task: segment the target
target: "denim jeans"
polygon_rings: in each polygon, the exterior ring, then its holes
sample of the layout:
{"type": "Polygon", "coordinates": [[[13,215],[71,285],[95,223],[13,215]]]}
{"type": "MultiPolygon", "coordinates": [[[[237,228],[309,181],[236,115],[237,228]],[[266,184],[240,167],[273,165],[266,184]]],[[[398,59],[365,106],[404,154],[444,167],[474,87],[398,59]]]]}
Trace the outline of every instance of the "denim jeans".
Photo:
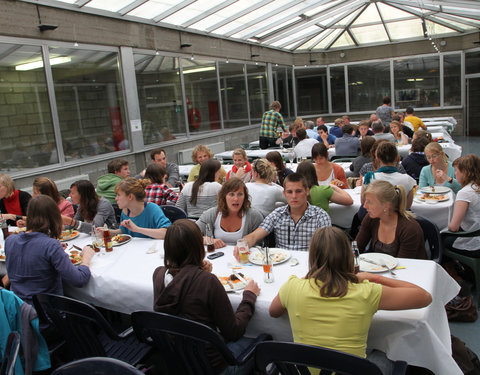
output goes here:
{"type": "MultiPolygon", "coordinates": [[[[245,364],[241,366],[229,366],[223,371],[221,375],[248,375],[252,373],[254,366],[254,360],[252,356],[245,364]]],[[[244,351],[248,347],[253,343],[254,339],[252,338],[243,337],[238,340],[234,342],[227,343],[227,347],[231,350],[234,356],[236,357],[244,351]]]]}

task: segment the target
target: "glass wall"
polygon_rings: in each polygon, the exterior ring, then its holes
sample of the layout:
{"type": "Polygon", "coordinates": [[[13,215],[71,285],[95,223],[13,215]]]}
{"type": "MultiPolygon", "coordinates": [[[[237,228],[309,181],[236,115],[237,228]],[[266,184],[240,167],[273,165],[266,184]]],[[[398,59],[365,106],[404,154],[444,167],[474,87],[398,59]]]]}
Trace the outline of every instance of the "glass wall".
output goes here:
{"type": "Polygon", "coordinates": [[[404,108],[411,106],[416,108],[425,107],[440,107],[440,79],[439,56],[426,57],[394,60],[395,92],[395,108],[404,108]]]}
{"type": "Polygon", "coordinates": [[[465,55],[465,74],[473,74],[480,73],[480,51],[475,51],[473,52],[466,52],[465,55]]]}
{"type": "Polygon", "coordinates": [[[390,96],[390,65],[389,61],[373,62],[352,65],[348,65],[348,83],[350,110],[351,112],[362,111],[373,111],[382,104],[384,96],[390,96]]]}
{"type": "Polygon", "coordinates": [[[58,163],[58,159],[47,91],[46,82],[41,50],[40,46],[16,45],[0,43],[0,173],[11,173],[25,169],[58,163]]]}
{"type": "Polygon", "coordinates": [[[246,91],[245,76],[244,72],[245,68],[245,64],[219,62],[220,83],[221,91],[224,126],[226,128],[233,128],[247,125],[249,124],[248,115],[248,106],[246,91]]]}
{"type": "Polygon", "coordinates": [[[444,62],[444,106],[448,106],[461,105],[461,54],[450,54],[443,56],[444,62]]]}
{"type": "Polygon", "coordinates": [[[268,89],[266,71],[266,66],[262,65],[254,65],[246,64],[250,111],[250,119],[252,124],[260,122],[264,113],[269,107],[271,103],[268,103],[268,89]]]}
{"type": "Polygon", "coordinates": [[[274,98],[279,101],[282,105],[281,114],[286,118],[293,118],[294,116],[293,100],[291,74],[291,67],[286,67],[272,66],[273,81],[274,93],[274,98]]]}
{"type": "Polygon", "coordinates": [[[326,68],[314,68],[310,69],[299,69],[295,71],[297,108],[297,112],[299,116],[306,115],[310,115],[328,112],[328,98],[327,81],[326,68]]]}
{"type": "Polygon", "coordinates": [[[178,62],[178,58],[159,55],[152,55],[134,54],[135,69],[139,103],[142,122],[142,127],[144,144],[148,145],[154,143],[167,141],[179,138],[186,137],[186,129],[178,62]]]}
{"type": "Polygon", "coordinates": [[[331,67],[330,70],[331,99],[332,103],[332,113],[346,113],[346,102],[345,81],[344,66],[339,66],[337,67],[331,67]]]}
{"type": "Polygon", "coordinates": [[[54,84],[57,107],[63,146],[66,160],[91,156],[129,149],[128,135],[124,111],[123,87],[119,71],[118,52],[89,50],[58,47],[51,47],[49,50],[50,60],[64,59],[62,63],[51,65],[54,84]]]}
{"type": "Polygon", "coordinates": [[[188,122],[189,129],[191,133],[220,129],[221,128],[220,115],[220,108],[217,81],[217,76],[215,62],[206,60],[196,60],[181,58],[182,63],[185,87],[188,122]]]}

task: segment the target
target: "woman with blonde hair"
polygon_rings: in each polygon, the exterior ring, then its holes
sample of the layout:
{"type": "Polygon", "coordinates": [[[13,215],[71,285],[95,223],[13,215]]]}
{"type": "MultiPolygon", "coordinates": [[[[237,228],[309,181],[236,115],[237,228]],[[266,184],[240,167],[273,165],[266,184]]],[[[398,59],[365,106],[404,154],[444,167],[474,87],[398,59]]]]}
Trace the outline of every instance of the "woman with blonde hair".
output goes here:
{"type": "Polygon", "coordinates": [[[196,223],[199,227],[203,234],[206,234],[206,227],[208,223],[213,230],[215,248],[219,248],[228,245],[235,245],[237,240],[254,231],[263,221],[262,213],[251,207],[248,194],[248,190],[244,182],[237,178],[231,177],[222,187],[218,195],[217,207],[214,207],[204,212],[196,223]]]}
{"type": "Polygon", "coordinates": [[[445,186],[451,188],[456,194],[462,187],[455,178],[455,171],[453,165],[449,161],[440,144],[436,142],[430,142],[425,148],[425,157],[430,164],[422,168],[419,179],[419,186],[420,188],[428,186],[445,186]]]}
{"type": "Polygon", "coordinates": [[[24,191],[16,189],[15,188],[14,182],[11,177],[5,174],[0,174],[0,220],[7,220],[9,225],[15,225],[15,221],[20,219],[24,216],[26,216],[28,203],[31,198],[30,194],[24,191]]]}
{"type": "Polygon", "coordinates": [[[408,143],[408,137],[402,131],[402,125],[397,121],[392,121],[390,124],[390,132],[394,137],[397,143],[401,145],[407,145],[408,143]]]}
{"type": "Polygon", "coordinates": [[[404,258],[426,259],[427,257],[422,229],[411,212],[406,211],[406,199],[405,188],[401,185],[392,185],[389,181],[373,180],[365,189],[362,194],[362,199],[364,202],[364,207],[368,213],[364,218],[356,238],[360,252],[364,252],[368,243],[371,241],[370,246],[370,251],[384,253],[388,254],[395,257],[404,258]]]}
{"type": "MultiPolygon", "coordinates": [[[[213,158],[213,154],[209,148],[205,145],[197,145],[192,152],[192,160],[195,165],[191,170],[188,177],[187,182],[191,182],[195,181],[198,177],[200,172],[201,164],[205,161],[213,158]]],[[[225,170],[221,166],[220,172],[217,178],[218,183],[222,184],[226,176],[225,170]]]]}
{"type": "Polygon", "coordinates": [[[277,205],[286,204],[286,200],[283,194],[283,187],[282,187],[275,183],[276,175],[276,168],[266,159],[257,159],[253,165],[253,172],[254,182],[250,182],[246,184],[249,194],[252,207],[260,211],[263,216],[265,217],[278,207],[277,205]]]}
{"type": "Polygon", "coordinates": [[[242,179],[246,183],[251,181],[253,177],[252,172],[252,166],[248,160],[245,150],[241,148],[238,148],[233,151],[232,157],[234,166],[232,168],[226,175],[226,181],[231,177],[236,177],[242,179]]]}
{"type": "Polygon", "coordinates": [[[293,274],[280,289],[278,294],[270,305],[269,312],[272,317],[280,317],[287,311],[295,342],[329,348],[362,357],[366,357],[381,366],[390,364],[384,354],[378,364],[379,352],[367,353],[367,338],[372,318],[377,310],[399,310],[421,308],[430,304],[432,299],[430,294],[415,284],[364,272],[355,274],[353,256],[350,241],[341,229],[334,227],[325,227],[317,230],[310,241],[309,256],[309,271],[303,279],[293,274]]]}
{"type": "Polygon", "coordinates": [[[122,210],[120,222],[120,229],[110,231],[114,235],[124,233],[136,237],[162,239],[165,238],[166,228],[172,224],[164,214],[162,209],[157,205],[153,203],[144,201],[146,195],[145,190],[146,186],[150,184],[150,180],[138,180],[132,177],[127,177],[118,183],[115,188],[116,197],[115,198],[118,205],[122,210]]]}

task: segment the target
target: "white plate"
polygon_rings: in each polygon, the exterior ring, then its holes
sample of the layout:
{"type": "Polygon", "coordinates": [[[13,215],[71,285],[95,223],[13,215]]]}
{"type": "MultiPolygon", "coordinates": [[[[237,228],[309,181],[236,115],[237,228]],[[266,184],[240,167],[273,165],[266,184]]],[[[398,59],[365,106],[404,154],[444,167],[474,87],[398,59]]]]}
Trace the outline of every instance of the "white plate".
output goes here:
{"type": "Polygon", "coordinates": [[[69,257],[70,261],[75,265],[79,265],[81,262],[81,257],[75,262],[72,261],[72,253],[80,255],[81,253],[81,251],[76,249],[73,249],[69,250],[65,250],[65,251],[69,257]]]}
{"type": "MultiPolygon", "coordinates": [[[[289,251],[284,249],[276,248],[269,248],[269,252],[272,258],[274,265],[282,263],[290,259],[291,255],[289,251]]],[[[262,265],[263,261],[263,253],[257,247],[253,247],[250,249],[249,260],[250,262],[257,265],[262,265]]]]}
{"type": "Polygon", "coordinates": [[[60,242],[64,242],[72,240],[78,237],[80,233],[76,230],[70,230],[72,231],[67,230],[66,231],[62,231],[62,236],[61,234],[60,242]],[[64,237],[67,236],[66,238],[64,237]],[[68,233],[69,232],[71,233],[68,233]]]}
{"type": "MultiPolygon", "coordinates": [[[[360,255],[361,258],[365,258],[379,263],[383,260],[391,269],[396,267],[398,263],[397,259],[387,254],[381,253],[365,253],[360,255]]],[[[385,272],[389,271],[385,267],[367,262],[359,258],[360,271],[366,272],[377,273],[385,272]]]]}
{"type": "MultiPolygon", "coordinates": [[[[132,237],[131,235],[125,234],[120,234],[120,236],[125,237],[123,238],[127,237],[127,240],[121,242],[117,242],[113,240],[114,237],[116,237],[116,236],[112,236],[112,243],[112,247],[121,246],[131,241],[132,237]]],[[[101,245],[101,247],[105,247],[105,245],[103,241],[101,245]]]]}
{"type": "Polygon", "coordinates": [[[417,195],[416,199],[420,200],[419,201],[431,204],[437,204],[435,203],[446,201],[450,199],[449,195],[445,194],[446,195],[439,195],[435,194],[428,198],[423,198],[423,194],[419,194],[421,195],[417,195]],[[436,197],[441,199],[436,199],[432,197],[436,197]]]}
{"type": "Polygon", "coordinates": [[[427,186],[419,189],[421,192],[425,193],[444,194],[445,194],[451,191],[452,190],[448,187],[444,186],[434,186],[434,191],[432,191],[432,186],[427,186]]]}
{"type": "Polygon", "coordinates": [[[244,289],[246,285],[246,284],[239,280],[237,280],[234,282],[231,281],[229,276],[216,275],[224,287],[225,291],[228,292],[233,292],[244,289]],[[229,282],[227,282],[227,278],[229,282]]]}

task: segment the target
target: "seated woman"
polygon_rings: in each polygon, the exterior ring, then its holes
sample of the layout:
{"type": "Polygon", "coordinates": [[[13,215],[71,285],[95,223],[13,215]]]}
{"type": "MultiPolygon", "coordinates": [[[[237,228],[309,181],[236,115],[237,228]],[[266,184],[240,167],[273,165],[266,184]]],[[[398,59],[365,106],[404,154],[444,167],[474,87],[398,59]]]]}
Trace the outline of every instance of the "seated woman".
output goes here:
{"type": "MultiPolygon", "coordinates": [[[[158,312],[176,315],[205,324],[213,329],[218,330],[236,356],[250,344],[252,339],[243,338],[247,325],[255,310],[255,302],[260,290],[256,282],[252,280],[248,283],[243,292],[243,297],[235,313],[223,286],[215,275],[211,273],[212,267],[211,263],[205,260],[205,252],[201,231],[191,220],[183,219],[174,222],[167,230],[164,245],[165,254],[164,265],[155,270],[153,276],[154,302],[153,309],[158,312]]],[[[210,349],[207,354],[216,373],[220,374],[227,368],[227,364],[223,361],[219,353],[210,349]]],[[[253,362],[249,368],[241,368],[247,373],[252,370],[253,362]]],[[[235,367],[226,370],[234,371],[235,367]]]]}
{"type": "Polygon", "coordinates": [[[152,163],[146,168],[144,178],[150,181],[150,184],[145,188],[146,196],[145,201],[150,202],[156,203],[158,205],[175,204],[178,199],[178,194],[171,189],[166,185],[164,180],[166,175],[166,168],[160,164],[152,163]]]}
{"type": "MultiPolygon", "coordinates": [[[[370,150],[371,162],[365,164],[361,167],[359,172],[361,179],[357,182],[357,186],[361,186],[363,178],[368,172],[376,172],[379,167],[379,162],[376,156],[376,151],[379,145],[388,141],[383,139],[375,141],[370,150]]],[[[406,172],[401,163],[397,163],[396,167],[397,167],[399,173],[405,174],[406,172]]]]}
{"type": "MultiPolygon", "coordinates": [[[[480,229],[480,158],[476,155],[472,154],[468,154],[457,159],[453,162],[456,178],[462,187],[457,194],[453,214],[447,229],[454,232],[461,231],[474,231],[480,229]]],[[[445,245],[455,252],[471,257],[480,258],[480,237],[459,238],[452,236],[445,237],[445,245]]]]}
{"type": "Polygon", "coordinates": [[[451,188],[456,194],[462,187],[455,179],[455,171],[451,162],[449,162],[447,157],[443,151],[441,145],[436,142],[430,142],[425,148],[425,157],[431,165],[423,167],[420,174],[419,183],[420,188],[428,186],[445,186],[451,188]]]}
{"type": "Polygon", "coordinates": [[[250,207],[250,202],[248,198],[248,191],[243,181],[237,178],[230,178],[222,187],[218,195],[218,206],[210,208],[202,214],[197,223],[202,233],[206,233],[206,226],[208,223],[213,230],[215,248],[219,248],[228,245],[235,245],[237,240],[254,231],[263,222],[263,217],[261,213],[255,209],[250,207]]]}
{"type": "MultiPolygon", "coordinates": [[[[420,308],[430,305],[432,298],[430,294],[415,284],[364,272],[354,274],[354,264],[350,241],[341,229],[333,227],[326,227],[317,230],[311,240],[309,252],[309,271],[303,279],[293,275],[280,289],[278,294],[272,302],[269,310],[271,317],[280,317],[287,311],[295,342],[329,348],[369,359],[373,353],[367,353],[367,338],[372,318],[377,310],[400,310],[420,308]]],[[[378,354],[370,359],[377,363],[378,354]]],[[[384,355],[382,362],[388,362],[384,355]]]]}
{"type": "Polygon", "coordinates": [[[408,145],[409,141],[407,136],[402,132],[402,125],[398,122],[393,120],[390,124],[390,132],[394,137],[396,141],[399,145],[408,145]]]}
{"type": "Polygon", "coordinates": [[[369,163],[372,161],[370,153],[371,149],[375,142],[375,138],[368,136],[364,136],[360,142],[361,151],[361,155],[356,157],[352,162],[349,170],[353,172],[352,177],[360,177],[360,170],[364,164],[369,163]]]}
{"type": "Polygon", "coordinates": [[[406,211],[405,200],[405,191],[402,185],[393,185],[386,181],[375,180],[370,183],[362,194],[362,198],[364,201],[364,207],[368,213],[363,220],[359,232],[356,237],[356,239],[360,252],[364,252],[368,243],[371,241],[370,246],[370,251],[384,253],[388,254],[394,257],[405,258],[427,259],[424,238],[422,228],[414,218],[413,213],[406,211]]]}
{"type": "Polygon", "coordinates": [[[283,187],[284,180],[286,176],[293,173],[294,172],[290,169],[286,168],[281,155],[278,151],[272,151],[268,152],[265,158],[276,168],[276,172],[277,174],[276,179],[276,183],[281,186],[283,187]]]}
{"type": "Polygon", "coordinates": [[[7,174],[0,174],[0,220],[7,220],[7,225],[15,225],[16,220],[22,219],[20,218],[26,215],[28,203],[32,196],[29,193],[15,189],[14,181],[7,174]]]}
{"type": "Polygon", "coordinates": [[[333,184],[319,186],[317,180],[317,176],[315,168],[312,163],[308,161],[304,161],[298,165],[296,173],[297,173],[305,177],[310,191],[310,203],[323,209],[329,214],[329,203],[332,202],[342,205],[349,206],[353,204],[353,199],[348,193],[337,186],[333,184]]]}
{"type": "Polygon", "coordinates": [[[257,209],[265,217],[278,207],[277,205],[286,204],[286,200],[283,194],[283,188],[274,182],[276,177],[276,168],[266,159],[257,159],[253,165],[253,172],[254,182],[247,183],[246,186],[248,190],[251,204],[251,207],[257,209]]]}
{"type": "Polygon", "coordinates": [[[87,180],[79,180],[72,184],[70,188],[70,194],[71,200],[74,205],[78,205],[77,211],[73,219],[67,216],[62,215],[63,224],[84,233],[90,233],[93,227],[103,227],[105,223],[109,227],[113,227],[117,225],[114,209],[111,204],[106,198],[100,197],[96,194],[95,188],[91,182],[87,180]]]}
{"type": "Polygon", "coordinates": [[[48,195],[40,195],[32,198],[28,206],[26,225],[26,231],[14,236],[9,236],[5,242],[6,266],[12,290],[24,301],[32,304],[32,296],[41,293],[50,293],[63,295],[62,280],[76,287],[82,287],[87,283],[90,277],[89,263],[94,254],[93,249],[89,246],[85,246],[81,254],[82,260],[78,267],[73,265],[58,239],[62,231],[62,220],[57,204],[48,195]]]}
{"type": "Polygon", "coordinates": [[[430,141],[425,137],[420,137],[413,140],[409,155],[405,157],[402,161],[402,165],[405,169],[408,174],[418,182],[422,168],[430,164],[425,157],[424,149],[430,141]]]}
{"type": "Polygon", "coordinates": [[[36,177],[33,183],[33,196],[42,195],[48,195],[56,202],[61,214],[69,217],[73,218],[75,213],[72,204],[61,196],[54,181],[49,178],[45,177],[36,177]]]}
{"type": "MultiPolygon", "coordinates": [[[[187,182],[194,182],[199,176],[201,165],[204,161],[208,160],[213,158],[213,154],[207,146],[203,145],[197,145],[192,152],[192,160],[195,165],[191,170],[187,180],[187,182]]],[[[220,168],[220,172],[216,179],[218,183],[222,184],[226,176],[226,173],[222,166],[220,168]]]]}
{"type": "Polygon", "coordinates": [[[231,170],[227,173],[226,177],[227,181],[230,177],[236,177],[242,179],[246,183],[251,181],[253,177],[252,172],[252,165],[248,161],[248,159],[245,150],[241,148],[238,148],[233,151],[232,159],[234,164],[231,170]]]}
{"type": "Polygon", "coordinates": [[[348,185],[344,169],[338,164],[330,162],[328,159],[328,151],[326,147],[323,143],[316,143],[312,148],[312,158],[317,175],[318,185],[327,185],[334,184],[339,187],[343,189],[347,189],[348,185]]]}
{"type": "Polygon", "coordinates": [[[177,201],[176,206],[184,210],[189,217],[200,217],[206,210],[217,205],[217,195],[222,186],[217,181],[220,174],[221,165],[219,161],[210,159],[202,163],[199,175],[195,182],[188,182],[184,187],[177,201]]]}
{"type": "Polygon", "coordinates": [[[120,222],[120,229],[112,230],[112,235],[121,234],[121,233],[128,234],[134,237],[162,239],[165,238],[166,228],[171,225],[170,221],[164,214],[162,209],[156,204],[149,202],[145,202],[145,187],[149,184],[150,180],[138,180],[132,177],[127,177],[118,183],[115,188],[116,199],[118,206],[122,210],[120,222]]]}

